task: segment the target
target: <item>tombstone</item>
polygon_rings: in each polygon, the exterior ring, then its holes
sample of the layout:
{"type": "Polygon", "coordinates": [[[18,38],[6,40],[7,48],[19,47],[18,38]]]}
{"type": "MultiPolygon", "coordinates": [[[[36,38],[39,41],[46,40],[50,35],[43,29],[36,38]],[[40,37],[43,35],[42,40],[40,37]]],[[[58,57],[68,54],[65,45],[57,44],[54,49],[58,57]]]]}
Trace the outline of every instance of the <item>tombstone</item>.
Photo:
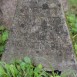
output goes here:
{"type": "Polygon", "coordinates": [[[9,38],[6,47],[5,51],[2,57],[2,60],[8,62],[14,59],[21,59],[26,56],[32,57],[31,58],[35,65],[39,64],[41,63],[44,67],[44,69],[48,70],[52,70],[51,69],[50,67],[52,66],[54,70],[59,70],[63,71],[69,69],[69,68],[72,69],[77,70],[75,56],[74,57],[74,52],[72,47],[72,43],[69,34],[65,19],[63,9],[61,3],[60,4],[59,0],[22,0],[18,0],[15,13],[13,22],[9,32],[9,38]]]}

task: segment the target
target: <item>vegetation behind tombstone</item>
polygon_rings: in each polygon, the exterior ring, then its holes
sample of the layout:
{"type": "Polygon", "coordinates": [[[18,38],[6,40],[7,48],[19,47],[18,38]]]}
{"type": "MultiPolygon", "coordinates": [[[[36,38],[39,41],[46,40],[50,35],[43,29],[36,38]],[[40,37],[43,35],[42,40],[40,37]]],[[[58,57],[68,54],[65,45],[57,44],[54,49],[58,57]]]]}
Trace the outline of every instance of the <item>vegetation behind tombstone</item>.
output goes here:
{"type": "Polygon", "coordinates": [[[73,48],[74,46],[76,57],[77,55],[77,0],[68,0],[69,2],[69,9],[67,13],[66,14],[67,23],[69,28],[71,37],[73,42],[73,48]]]}
{"type": "Polygon", "coordinates": [[[4,51],[6,42],[8,38],[8,31],[7,30],[4,26],[0,26],[0,57],[4,51]]]}

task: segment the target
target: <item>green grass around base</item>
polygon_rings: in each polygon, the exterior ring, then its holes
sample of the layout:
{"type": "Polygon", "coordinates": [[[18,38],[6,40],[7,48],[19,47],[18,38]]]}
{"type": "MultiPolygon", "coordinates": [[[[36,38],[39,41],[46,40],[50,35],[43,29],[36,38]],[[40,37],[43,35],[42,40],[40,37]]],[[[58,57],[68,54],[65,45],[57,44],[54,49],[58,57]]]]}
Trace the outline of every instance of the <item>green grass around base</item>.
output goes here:
{"type": "MultiPolygon", "coordinates": [[[[65,71],[65,73],[62,73],[61,75],[58,75],[58,72],[55,73],[52,71],[52,74],[51,73],[48,73],[43,69],[43,66],[41,64],[37,65],[36,67],[32,64],[31,59],[29,57],[25,57],[24,59],[19,61],[17,60],[13,62],[13,63],[7,64],[5,62],[0,62],[0,77],[68,77],[69,76],[72,75],[72,77],[77,77],[77,75],[76,74],[75,71],[71,71],[71,70],[65,71]]],[[[51,70],[52,70],[52,69],[51,70]]]]}
{"type": "Polygon", "coordinates": [[[66,18],[69,29],[72,40],[74,49],[75,51],[76,57],[77,55],[77,0],[69,0],[68,4],[69,2],[69,9],[67,13],[66,14],[66,18]]]}

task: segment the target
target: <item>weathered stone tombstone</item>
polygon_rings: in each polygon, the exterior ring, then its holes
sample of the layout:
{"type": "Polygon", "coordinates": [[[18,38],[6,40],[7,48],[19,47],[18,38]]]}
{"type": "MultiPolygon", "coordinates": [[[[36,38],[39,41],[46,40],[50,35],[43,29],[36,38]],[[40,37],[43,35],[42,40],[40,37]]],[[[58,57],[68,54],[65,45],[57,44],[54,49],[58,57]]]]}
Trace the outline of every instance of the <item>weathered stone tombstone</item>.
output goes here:
{"type": "Polygon", "coordinates": [[[22,0],[18,0],[16,10],[16,12],[14,16],[14,20],[12,25],[10,29],[9,40],[8,40],[5,52],[3,55],[2,60],[9,62],[10,60],[17,59],[21,59],[26,56],[27,56],[31,57],[34,63],[37,64],[41,63],[44,67],[47,70],[51,70],[50,66],[52,66],[55,70],[59,70],[63,71],[68,69],[70,68],[76,70],[77,70],[75,57],[73,51],[72,44],[69,35],[68,28],[67,28],[63,12],[62,7],[59,1],[60,0],[22,0]]]}

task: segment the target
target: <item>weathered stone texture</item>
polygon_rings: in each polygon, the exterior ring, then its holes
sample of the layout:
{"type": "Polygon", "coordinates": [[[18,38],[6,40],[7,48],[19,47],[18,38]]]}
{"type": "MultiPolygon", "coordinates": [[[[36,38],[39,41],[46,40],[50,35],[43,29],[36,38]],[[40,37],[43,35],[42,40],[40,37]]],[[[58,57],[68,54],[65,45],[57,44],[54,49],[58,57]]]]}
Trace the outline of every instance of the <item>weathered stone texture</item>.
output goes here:
{"type": "Polygon", "coordinates": [[[60,0],[62,1],[63,9],[65,12],[68,10],[68,0],[60,0]]]}
{"type": "Polygon", "coordinates": [[[15,12],[16,8],[17,0],[2,0],[2,1],[1,5],[2,3],[1,9],[2,7],[1,11],[2,9],[3,17],[2,15],[4,26],[5,24],[8,29],[12,26],[13,20],[13,19],[15,12]]]}
{"type": "Polygon", "coordinates": [[[22,0],[18,0],[16,10],[14,17],[13,23],[10,29],[9,39],[7,45],[5,52],[3,55],[2,60],[8,62],[13,59],[20,59],[24,57],[25,56],[30,56],[36,65],[37,64],[42,63],[42,64],[46,70],[50,70],[50,66],[51,64],[54,69],[63,70],[70,68],[73,69],[77,69],[76,65],[75,67],[75,61],[76,63],[74,56],[72,46],[71,40],[70,39],[68,29],[65,20],[62,8],[60,3],[59,0],[22,0]]]}
{"type": "MultiPolygon", "coordinates": [[[[0,0],[0,22],[4,24],[4,26],[5,24],[7,28],[10,28],[13,22],[13,19],[16,9],[17,0],[0,0]]],[[[64,11],[67,11],[68,9],[68,0],[61,0],[63,7],[64,11]]]]}
{"type": "Polygon", "coordinates": [[[0,0],[0,25],[2,25],[3,19],[3,15],[1,5],[2,7],[2,0],[0,0]]]}

